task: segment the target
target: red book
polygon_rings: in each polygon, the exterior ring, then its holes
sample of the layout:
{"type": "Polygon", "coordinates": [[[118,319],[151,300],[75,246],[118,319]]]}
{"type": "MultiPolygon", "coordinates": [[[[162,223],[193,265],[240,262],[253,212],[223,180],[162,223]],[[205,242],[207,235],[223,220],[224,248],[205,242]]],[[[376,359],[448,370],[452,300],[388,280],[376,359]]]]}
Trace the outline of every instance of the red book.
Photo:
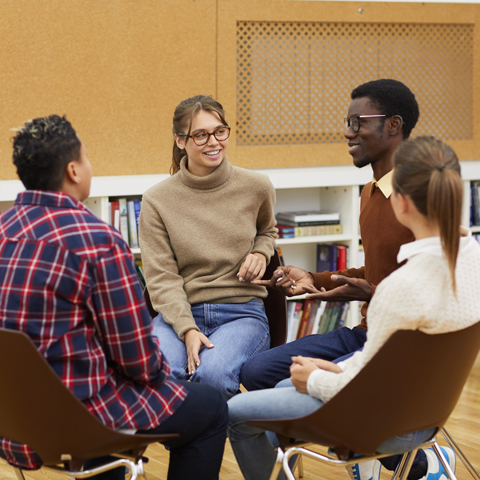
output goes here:
{"type": "Polygon", "coordinates": [[[111,215],[110,224],[116,228],[118,231],[120,228],[120,214],[119,209],[120,209],[119,205],[119,201],[112,201],[110,202],[111,206],[111,215]]]}
{"type": "Polygon", "coordinates": [[[347,247],[343,245],[337,245],[337,269],[338,271],[345,270],[347,267],[347,247]]]}
{"type": "Polygon", "coordinates": [[[312,309],[317,300],[315,299],[305,299],[303,302],[303,311],[297,336],[297,339],[302,337],[306,335],[310,318],[311,317],[312,309]]]}

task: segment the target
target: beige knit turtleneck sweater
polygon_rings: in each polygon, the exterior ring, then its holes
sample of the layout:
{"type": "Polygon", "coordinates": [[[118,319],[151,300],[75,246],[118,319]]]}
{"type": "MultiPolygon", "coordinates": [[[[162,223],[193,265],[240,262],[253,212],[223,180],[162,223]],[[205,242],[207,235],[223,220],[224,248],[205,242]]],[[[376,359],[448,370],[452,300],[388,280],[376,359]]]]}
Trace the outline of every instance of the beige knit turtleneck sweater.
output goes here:
{"type": "Polygon", "coordinates": [[[179,172],[146,191],[143,197],[140,219],[140,244],[147,285],[153,306],[173,328],[182,341],[187,330],[197,328],[191,313],[190,304],[199,303],[243,303],[255,298],[265,298],[267,294],[264,287],[240,282],[236,276],[245,257],[250,253],[262,253],[269,260],[273,253],[276,235],[274,212],[275,194],[273,186],[267,176],[230,165],[226,159],[207,177],[194,176],[187,170],[184,156],[179,172]]]}

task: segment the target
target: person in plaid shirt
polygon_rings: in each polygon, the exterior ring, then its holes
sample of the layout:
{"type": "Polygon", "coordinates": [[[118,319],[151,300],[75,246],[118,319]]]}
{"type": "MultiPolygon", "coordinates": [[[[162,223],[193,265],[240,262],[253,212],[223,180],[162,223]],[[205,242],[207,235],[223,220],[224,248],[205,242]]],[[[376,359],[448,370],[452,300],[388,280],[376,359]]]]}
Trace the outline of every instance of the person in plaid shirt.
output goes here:
{"type": "MultiPolygon", "coordinates": [[[[66,118],[55,115],[28,121],[17,132],[13,140],[15,165],[26,190],[18,195],[13,207],[0,216],[0,327],[26,332],[63,382],[91,413],[111,429],[145,433],[180,433],[180,438],[165,442],[171,451],[168,479],[218,479],[226,435],[227,409],[221,394],[209,386],[178,381],[171,377],[169,364],[161,352],[157,338],[152,335],[152,321],[144,300],[130,249],[116,230],[98,218],[81,203],[89,195],[92,173],[85,147],[66,118]]],[[[30,469],[39,468],[42,462],[38,455],[26,445],[0,438],[0,456],[15,465],[30,469]]],[[[125,476],[121,468],[91,478],[119,479],[125,476]]],[[[88,467],[100,463],[106,459],[95,459],[88,467]]]]}

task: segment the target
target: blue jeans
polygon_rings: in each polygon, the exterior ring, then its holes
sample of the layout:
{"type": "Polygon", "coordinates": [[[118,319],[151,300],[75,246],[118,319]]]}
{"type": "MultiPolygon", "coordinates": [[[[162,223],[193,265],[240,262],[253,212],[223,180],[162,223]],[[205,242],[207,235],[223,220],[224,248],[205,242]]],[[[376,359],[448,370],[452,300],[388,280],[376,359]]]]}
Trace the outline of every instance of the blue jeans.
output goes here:
{"type": "Polygon", "coordinates": [[[241,371],[240,380],[248,391],[274,387],[280,381],[290,377],[290,366],[292,362],[291,357],[298,355],[324,359],[330,361],[338,361],[362,348],[366,340],[366,331],[358,328],[349,329],[345,327],[320,335],[310,335],[267,351],[255,356],[245,363],[241,371]]]}
{"type": "MultiPolygon", "coordinates": [[[[202,347],[199,354],[201,364],[190,378],[190,382],[200,382],[208,384],[218,389],[227,400],[238,392],[240,383],[239,378],[241,368],[244,363],[255,355],[268,349],[270,344],[269,326],[263,303],[258,300],[252,300],[248,303],[232,304],[193,304],[191,308],[194,319],[201,332],[207,336],[215,346],[210,349],[202,347]]],[[[179,379],[188,379],[188,373],[187,354],[185,344],[178,337],[171,325],[167,324],[160,314],[154,320],[154,328],[153,332],[160,340],[162,352],[170,363],[173,377],[179,379]]]]}
{"type": "MultiPolygon", "coordinates": [[[[228,434],[235,457],[243,475],[246,480],[268,480],[272,471],[277,456],[271,438],[263,429],[247,425],[246,420],[265,419],[284,419],[301,417],[312,413],[323,405],[322,401],[307,394],[300,393],[293,387],[284,387],[243,393],[234,397],[228,401],[229,417],[229,430],[228,434]]],[[[396,454],[411,450],[433,435],[435,429],[428,430],[390,439],[383,443],[379,448],[379,453],[389,453],[396,454]]],[[[282,480],[285,478],[283,470],[277,478],[282,480]]]]}

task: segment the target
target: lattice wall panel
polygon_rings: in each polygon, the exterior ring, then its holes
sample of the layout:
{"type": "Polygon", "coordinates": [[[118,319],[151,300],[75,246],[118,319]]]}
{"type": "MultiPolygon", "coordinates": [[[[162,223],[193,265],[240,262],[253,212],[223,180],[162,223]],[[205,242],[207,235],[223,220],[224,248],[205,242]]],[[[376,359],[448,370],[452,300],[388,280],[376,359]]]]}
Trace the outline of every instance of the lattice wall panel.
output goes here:
{"type": "Polygon", "coordinates": [[[421,117],[412,135],[433,134],[445,140],[473,139],[473,44],[474,30],[472,25],[408,24],[362,24],[302,22],[237,22],[237,142],[239,146],[260,145],[331,143],[343,142],[343,120],[348,108],[351,90],[360,83],[379,78],[395,78],[409,86],[419,101],[421,117]]]}

